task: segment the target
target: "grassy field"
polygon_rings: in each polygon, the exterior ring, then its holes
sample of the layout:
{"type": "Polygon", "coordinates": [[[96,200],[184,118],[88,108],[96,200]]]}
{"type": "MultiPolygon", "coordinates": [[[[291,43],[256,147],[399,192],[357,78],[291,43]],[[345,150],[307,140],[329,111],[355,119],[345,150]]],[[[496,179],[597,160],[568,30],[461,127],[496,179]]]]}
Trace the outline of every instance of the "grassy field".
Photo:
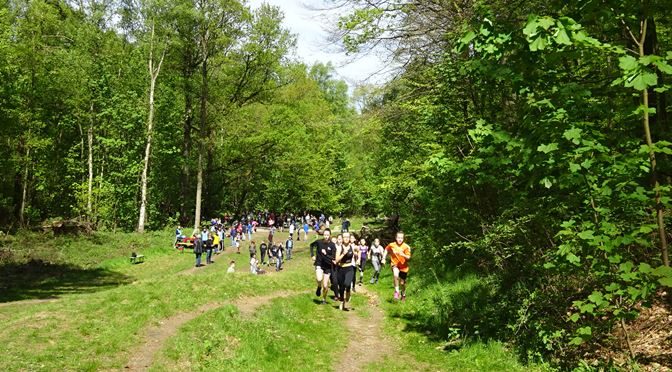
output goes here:
{"type": "MultiPolygon", "coordinates": [[[[355,296],[352,304],[356,311],[340,313],[333,302],[326,307],[315,302],[313,271],[305,243],[300,241],[295,249],[296,258],[287,263],[283,271],[260,276],[249,275],[246,241],[241,249],[242,254],[235,254],[230,247],[222,254],[215,257],[215,265],[194,269],[193,254],[174,251],[171,247],[173,232],[153,232],[146,234],[97,234],[92,237],[66,238],[49,238],[34,234],[16,236],[1,242],[3,286],[0,292],[0,347],[0,370],[84,370],[123,369],[138,354],[147,350],[147,330],[161,329],[171,320],[187,314],[189,319],[176,327],[176,331],[159,346],[150,366],[151,370],[294,370],[315,369],[334,370],[341,360],[342,349],[357,347],[357,331],[348,330],[349,317],[371,318],[372,307],[364,296],[355,296]],[[269,300],[245,312],[239,302],[243,299],[265,297],[269,300]],[[131,251],[146,255],[146,263],[132,265],[127,261],[131,251]],[[237,273],[226,274],[227,262],[237,260],[237,273]],[[282,297],[273,298],[278,293],[285,293],[282,297]]],[[[513,354],[502,344],[473,342],[449,351],[443,342],[410,326],[410,316],[421,304],[412,297],[404,304],[391,302],[391,277],[386,269],[378,286],[366,286],[378,295],[385,314],[381,336],[391,341],[402,358],[393,355],[379,358],[361,366],[361,370],[524,370],[513,354]]],[[[279,233],[279,238],[286,238],[287,233],[279,233]]]]}

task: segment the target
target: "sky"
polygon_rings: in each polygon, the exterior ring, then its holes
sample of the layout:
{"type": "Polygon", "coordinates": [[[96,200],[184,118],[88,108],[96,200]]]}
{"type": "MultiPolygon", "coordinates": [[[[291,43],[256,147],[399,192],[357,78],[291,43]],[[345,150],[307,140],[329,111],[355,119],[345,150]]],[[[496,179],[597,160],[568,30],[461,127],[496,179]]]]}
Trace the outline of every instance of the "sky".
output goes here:
{"type": "Polygon", "coordinates": [[[321,12],[309,9],[305,5],[319,8],[324,5],[323,0],[250,0],[249,4],[254,9],[258,8],[263,2],[279,7],[284,13],[284,26],[297,36],[296,57],[308,65],[318,62],[326,63],[330,61],[336,70],[337,77],[347,82],[351,91],[356,86],[363,83],[379,84],[385,82],[389,74],[385,73],[385,65],[380,57],[373,54],[353,59],[327,40],[328,34],[325,28],[327,22],[324,16],[334,18],[338,15],[333,11],[321,12]]]}

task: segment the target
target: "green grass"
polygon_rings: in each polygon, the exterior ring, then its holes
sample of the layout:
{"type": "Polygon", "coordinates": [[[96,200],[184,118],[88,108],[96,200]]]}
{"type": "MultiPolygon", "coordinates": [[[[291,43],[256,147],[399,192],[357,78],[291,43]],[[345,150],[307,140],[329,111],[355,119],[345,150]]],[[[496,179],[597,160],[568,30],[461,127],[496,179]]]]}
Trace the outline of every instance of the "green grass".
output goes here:
{"type": "Polygon", "coordinates": [[[346,342],[344,332],[335,332],[344,315],[328,306],[318,306],[313,302],[313,298],[308,293],[287,298],[279,298],[258,310],[253,318],[243,317],[234,306],[226,306],[205,315],[203,319],[191,322],[173,339],[165,350],[162,360],[155,364],[152,369],[157,371],[166,370],[276,370],[285,368],[292,370],[308,366],[312,369],[323,370],[330,370],[334,360],[334,344],[346,342]]]}
{"type": "MultiPolygon", "coordinates": [[[[11,290],[0,294],[0,352],[0,370],[81,370],[122,369],[142,345],[139,337],[145,329],[177,314],[194,311],[205,304],[218,303],[224,304],[184,324],[157,355],[152,370],[266,370],[331,369],[340,353],[333,345],[346,342],[343,327],[347,316],[371,317],[364,296],[354,296],[352,305],[357,311],[345,314],[330,306],[315,305],[313,294],[314,278],[305,242],[298,243],[295,249],[296,259],[289,262],[283,272],[260,276],[249,275],[246,241],[242,246],[240,255],[228,251],[215,257],[215,264],[192,271],[194,258],[192,253],[181,254],[171,248],[172,231],[144,234],[100,234],[90,237],[48,239],[34,233],[2,241],[2,250],[12,249],[12,255],[0,264],[0,270],[12,273],[11,290]],[[239,297],[270,294],[282,290],[299,292],[289,297],[276,299],[261,308],[251,317],[244,317],[230,303],[239,297]],[[129,248],[148,257],[145,263],[136,265],[128,263],[129,248]],[[237,260],[237,273],[226,274],[227,262],[237,260]],[[26,269],[36,270],[48,267],[52,271],[46,276],[26,269]],[[50,302],[36,303],[19,300],[53,298],[50,302]],[[31,260],[40,260],[42,266],[30,267],[31,260]]],[[[389,358],[383,362],[367,366],[367,370],[415,370],[417,366],[432,370],[524,370],[506,346],[495,342],[481,343],[476,340],[450,352],[442,350],[445,343],[410,327],[414,313],[425,311],[420,290],[404,304],[390,303],[391,279],[389,269],[384,271],[382,282],[373,288],[380,294],[387,315],[384,328],[409,356],[403,359],[389,358]]],[[[279,234],[278,238],[286,238],[287,232],[279,234]]]]}
{"type": "MultiPolygon", "coordinates": [[[[443,282],[429,283],[414,279],[412,270],[409,275],[408,296],[405,302],[393,301],[394,288],[392,275],[388,265],[382,269],[380,283],[366,287],[378,294],[381,304],[386,314],[385,330],[393,336],[397,343],[414,358],[400,359],[395,363],[398,370],[418,369],[418,363],[440,370],[481,371],[505,371],[543,370],[543,366],[524,366],[517,359],[515,355],[505,344],[495,341],[483,341],[476,339],[467,340],[461,339],[457,327],[453,337],[449,338],[444,335],[450,331],[428,323],[438,310],[432,304],[431,297],[437,295],[459,297],[478,285],[479,279],[473,276],[459,277],[455,275],[448,275],[450,279],[443,282]]],[[[386,367],[387,363],[378,363],[370,366],[369,371],[379,370],[386,367]]],[[[461,311],[468,312],[478,311],[478,309],[465,306],[461,311]]],[[[365,279],[373,272],[370,268],[365,279]]]]}

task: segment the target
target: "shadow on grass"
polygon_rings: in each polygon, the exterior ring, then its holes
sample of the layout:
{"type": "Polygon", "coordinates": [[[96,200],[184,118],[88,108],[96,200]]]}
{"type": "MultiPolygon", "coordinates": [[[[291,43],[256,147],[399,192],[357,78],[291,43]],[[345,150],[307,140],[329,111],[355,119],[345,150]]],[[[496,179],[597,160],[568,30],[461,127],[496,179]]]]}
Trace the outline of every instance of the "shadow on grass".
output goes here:
{"type": "Polygon", "coordinates": [[[132,278],[116,272],[99,268],[84,268],[69,264],[44,262],[40,260],[32,260],[26,263],[10,263],[0,266],[0,303],[28,300],[43,299],[53,299],[65,294],[74,293],[88,293],[110,288],[131,282],[132,278]]]}
{"type": "Polygon", "coordinates": [[[512,310],[503,305],[498,297],[499,287],[496,282],[475,278],[468,269],[462,272],[453,271],[448,275],[437,277],[433,274],[426,272],[417,276],[416,282],[411,282],[408,300],[404,303],[392,298],[392,293],[382,300],[389,309],[389,315],[402,321],[404,325],[404,331],[420,334],[430,340],[444,345],[443,351],[458,350],[463,346],[477,340],[480,342],[493,340],[502,341],[506,338],[507,324],[512,310]]]}

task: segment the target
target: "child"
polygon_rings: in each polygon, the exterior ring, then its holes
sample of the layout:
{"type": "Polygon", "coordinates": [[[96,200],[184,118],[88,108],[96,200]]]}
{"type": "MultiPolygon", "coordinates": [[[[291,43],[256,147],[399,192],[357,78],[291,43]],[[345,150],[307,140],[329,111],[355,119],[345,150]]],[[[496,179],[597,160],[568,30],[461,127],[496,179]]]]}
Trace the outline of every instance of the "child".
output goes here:
{"type": "Polygon", "coordinates": [[[253,239],[250,243],[249,250],[250,258],[252,258],[254,256],[256,256],[256,244],[254,240],[253,239]]]}
{"type": "Polygon", "coordinates": [[[256,275],[258,274],[258,261],[256,258],[256,254],[251,254],[250,263],[250,270],[251,274],[256,275]]]}
{"type": "Polygon", "coordinates": [[[235,261],[232,260],[230,263],[230,265],[227,270],[227,274],[230,274],[235,272],[235,261]]]}

